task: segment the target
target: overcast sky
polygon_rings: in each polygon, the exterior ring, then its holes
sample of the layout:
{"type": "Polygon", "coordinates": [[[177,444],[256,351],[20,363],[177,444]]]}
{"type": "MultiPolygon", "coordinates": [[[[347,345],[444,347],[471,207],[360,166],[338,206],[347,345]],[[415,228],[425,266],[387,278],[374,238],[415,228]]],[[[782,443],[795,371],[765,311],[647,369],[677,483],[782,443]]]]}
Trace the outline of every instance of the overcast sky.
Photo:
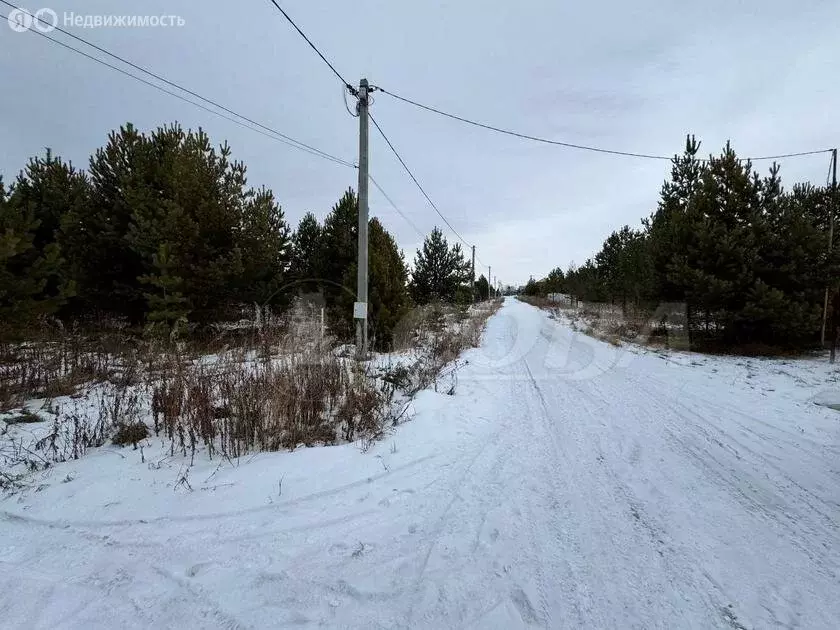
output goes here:
{"type": "MultiPolygon", "coordinates": [[[[281,0],[282,5],[351,82],[365,75],[372,83],[451,112],[532,135],[619,150],[669,155],[681,151],[687,131],[698,135],[704,151],[718,151],[728,138],[740,155],[777,154],[838,146],[840,44],[836,1],[712,0],[702,3],[645,0],[592,2],[455,0],[440,2],[281,0]]],[[[635,226],[654,209],[670,164],[541,145],[462,125],[376,94],[372,111],[438,207],[501,281],[517,284],[593,255],[609,232],[625,224],[635,226]]],[[[42,6],[83,15],[180,15],[184,27],[82,29],[68,26],[68,30],[273,128],[350,161],[356,161],[358,124],[345,110],[338,80],[267,0],[173,0],[24,3],[32,11],[42,6]]],[[[0,173],[8,183],[29,158],[47,147],[81,167],[110,131],[129,120],[144,130],[176,120],[189,127],[203,126],[217,144],[226,139],[248,168],[250,185],[273,188],[292,226],[310,209],[321,219],[348,186],[356,187],[356,171],[306,154],[179,101],[29,33],[16,33],[0,22],[0,173]]],[[[441,222],[372,129],[371,173],[424,234],[441,222]]],[[[370,211],[384,222],[411,260],[421,238],[373,188],[370,211]]],[[[781,161],[783,181],[825,182],[829,158],[822,155],[781,161]]]]}

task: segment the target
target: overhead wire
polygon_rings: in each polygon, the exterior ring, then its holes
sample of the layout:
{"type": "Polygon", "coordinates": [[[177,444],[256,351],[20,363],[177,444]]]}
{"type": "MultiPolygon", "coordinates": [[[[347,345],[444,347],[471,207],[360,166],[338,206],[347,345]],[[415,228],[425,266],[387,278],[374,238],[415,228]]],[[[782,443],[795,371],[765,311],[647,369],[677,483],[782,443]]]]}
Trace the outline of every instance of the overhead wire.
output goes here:
{"type": "MultiPolygon", "coordinates": [[[[101,59],[36,29],[29,29],[29,32],[39,35],[50,41],[144,84],[215,115],[292,147],[342,165],[355,168],[355,164],[307,144],[237,112],[221,104],[122,57],[98,45],[56,26],[56,30],[151,77],[198,99],[231,115],[229,116],[196,102],[101,59]],[[237,117],[249,123],[254,127],[245,124],[231,116],[237,117]]],[[[0,3],[17,8],[15,5],[4,0],[0,0],[0,3]]],[[[0,14],[0,17],[8,19],[6,15],[0,14]]]]}
{"type": "MultiPolygon", "coordinates": [[[[53,29],[145,75],[183,92],[226,113],[222,113],[106,61],[36,29],[29,30],[54,43],[141,83],[228,121],[297,149],[348,167],[359,168],[356,164],[333,155],[289,136],[242,114],[111,51],[56,25],[52,25],[53,29]]],[[[355,117],[346,100],[346,91],[358,96],[358,91],[350,84],[343,77],[277,2],[270,0],[301,36],[343,83],[342,93],[347,111],[355,117]]],[[[437,207],[378,124],[371,116],[373,123],[403,167],[434,210],[449,228],[466,246],[470,246],[437,207]]],[[[425,236],[407,215],[403,212],[370,173],[368,178],[393,208],[399,214],[421,239],[425,236]]],[[[26,10],[6,0],[0,0],[4,4],[16,10],[26,10]]],[[[7,15],[0,13],[0,17],[8,19],[7,15]]]]}
{"type": "Polygon", "coordinates": [[[276,0],[269,0],[269,2],[275,6],[298,33],[316,53],[352,94],[356,95],[357,91],[338,71],[335,67],[300,28],[284,9],[280,6],[276,0]]]}
{"type": "Polygon", "coordinates": [[[459,233],[442,213],[415,176],[393,144],[384,132],[381,127],[372,114],[368,115],[377,130],[411,179],[430,205],[458,239],[467,247],[471,246],[459,233]]]}
{"type": "Polygon", "coordinates": [[[348,91],[346,86],[342,86],[342,93],[343,101],[345,108],[350,116],[356,118],[359,116],[358,112],[354,112],[351,110],[347,101],[347,95],[348,91]]]}
{"type": "MultiPolygon", "coordinates": [[[[419,108],[466,124],[507,135],[546,144],[593,152],[645,159],[660,160],[671,160],[672,156],[659,155],[655,154],[615,150],[555,140],[523,133],[484,123],[468,118],[454,114],[400,95],[390,91],[380,86],[375,86],[379,91],[390,96],[395,99],[419,108]]],[[[833,149],[820,149],[816,150],[765,156],[740,158],[741,161],[751,161],[770,160],[819,154],[831,152],[833,149]]]]}
{"type": "MultiPolygon", "coordinates": [[[[342,83],[343,87],[342,95],[346,109],[351,116],[358,117],[358,113],[351,111],[346,98],[346,93],[350,92],[353,96],[359,96],[359,91],[347,81],[335,67],[281,6],[274,0],[269,0],[281,13],[284,17],[342,83]]],[[[425,198],[452,231],[462,242],[466,242],[443,215],[425,191],[373,117],[369,114],[370,119],[411,178],[423,194],[425,198]]],[[[373,177],[369,174],[369,179],[399,215],[411,226],[421,239],[425,237],[416,226],[400,209],[373,177]]],[[[368,96],[370,105],[374,101],[370,95],[371,89],[368,96]]]]}
{"type": "Polygon", "coordinates": [[[406,222],[415,232],[422,241],[425,237],[423,233],[419,230],[412,220],[405,214],[402,211],[374,178],[370,173],[368,176],[371,182],[389,203],[393,208],[406,222]]]}
{"type": "MultiPolygon", "coordinates": [[[[370,119],[410,177],[434,210],[449,228],[467,247],[471,245],[459,234],[434,203],[383,131],[372,115],[368,114],[370,119]]],[[[282,14],[285,18],[337,77],[352,95],[358,96],[358,92],[338,71],[335,67],[281,6],[274,0],[269,0],[282,14]]],[[[403,218],[410,223],[419,235],[419,231],[402,213],[371,176],[370,178],[374,184],[403,218]]],[[[345,106],[349,113],[354,116],[346,102],[346,94],[342,93],[345,100],[345,106]]]]}

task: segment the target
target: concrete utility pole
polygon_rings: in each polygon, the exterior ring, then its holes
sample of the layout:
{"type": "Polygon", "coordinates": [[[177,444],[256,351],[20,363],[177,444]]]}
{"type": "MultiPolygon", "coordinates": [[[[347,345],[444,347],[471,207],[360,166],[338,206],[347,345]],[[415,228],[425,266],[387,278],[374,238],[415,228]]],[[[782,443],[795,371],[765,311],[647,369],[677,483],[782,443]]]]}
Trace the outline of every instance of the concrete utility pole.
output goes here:
{"type": "Polygon", "coordinates": [[[476,302],[476,296],[475,273],[475,244],[472,247],[472,261],[471,268],[472,286],[472,290],[473,302],[476,302]]]}
{"type": "MultiPolygon", "coordinates": [[[[827,285],[825,290],[824,301],[821,336],[821,345],[825,347],[825,337],[828,314],[829,298],[830,286],[827,285]]],[[[828,253],[830,254],[833,244],[834,216],[834,208],[832,203],[829,208],[829,225],[828,248],[828,253]]],[[[834,172],[836,175],[836,155],[837,151],[835,148],[832,152],[832,163],[834,168],[834,172]]]]}
{"type": "MultiPolygon", "coordinates": [[[[834,222],[834,216],[837,211],[838,198],[837,181],[837,149],[835,148],[832,153],[832,184],[830,216],[829,245],[829,255],[832,251],[832,245],[834,222]]],[[[831,319],[832,323],[831,338],[830,363],[835,363],[838,331],[838,306],[837,302],[838,296],[835,294],[835,302],[831,319]]],[[[826,310],[828,305],[826,300],[826,310]]],[[[827,291],[826,298],[829,295],[827,291]]]]}
{"type": "Polygon", "coordinates": [[[362,78],[360,82],[357,107],[359,122],[359,156],[358,169],[359,173],[358,190],[358,231],[357,300],[354,305],[353,315],[356,322],[356,358],[361,361],[367,358],[368,332],[367,327],[368,303],[368,176],[369,167],[368,144],[369,122],[368,118],[369,98],[369,86],[367,78],[362,78]]]}

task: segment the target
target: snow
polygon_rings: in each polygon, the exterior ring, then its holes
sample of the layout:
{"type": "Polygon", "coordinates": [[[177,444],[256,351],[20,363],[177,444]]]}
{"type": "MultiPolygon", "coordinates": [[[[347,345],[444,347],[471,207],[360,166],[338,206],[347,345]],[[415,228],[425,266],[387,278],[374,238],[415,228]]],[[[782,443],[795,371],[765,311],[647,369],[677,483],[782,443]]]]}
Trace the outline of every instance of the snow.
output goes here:
{"type": "Polygon", "coordinates": [[[40,474],[28,491],[7,497],[0,505],[0,616],[5,627],[119,628],[174,627],[231,628],[313,626],[375,628],[773,628],[837,628],[840,611],[840,413],[814,402],[837,387],[838,372],[825,362],[714,357],[613,346],[575,332],[531,306],[509,299],[488,324],[481,347],[464,353],[454,396],[422,391],[412,403],[412,419],[367,450],[353,444],[250,456],[237,461],[169,458],[159,442],[148,440],[142,451],[107,446],[40,474]]]}

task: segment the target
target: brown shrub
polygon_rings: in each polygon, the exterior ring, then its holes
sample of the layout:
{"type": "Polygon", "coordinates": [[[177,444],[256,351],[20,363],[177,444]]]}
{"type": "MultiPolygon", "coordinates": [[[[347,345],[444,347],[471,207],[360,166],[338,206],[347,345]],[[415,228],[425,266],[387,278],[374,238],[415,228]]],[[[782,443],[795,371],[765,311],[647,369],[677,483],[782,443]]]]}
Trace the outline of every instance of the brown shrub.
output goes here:
{"type": "Polygon", "coordinates": [[[125,424],[119,424],[112,440],[114,444],[122,446],[130,444],[136,448],[138,443],[149,436],[149,430],[145,423],[138,421],[125,424]]]}

